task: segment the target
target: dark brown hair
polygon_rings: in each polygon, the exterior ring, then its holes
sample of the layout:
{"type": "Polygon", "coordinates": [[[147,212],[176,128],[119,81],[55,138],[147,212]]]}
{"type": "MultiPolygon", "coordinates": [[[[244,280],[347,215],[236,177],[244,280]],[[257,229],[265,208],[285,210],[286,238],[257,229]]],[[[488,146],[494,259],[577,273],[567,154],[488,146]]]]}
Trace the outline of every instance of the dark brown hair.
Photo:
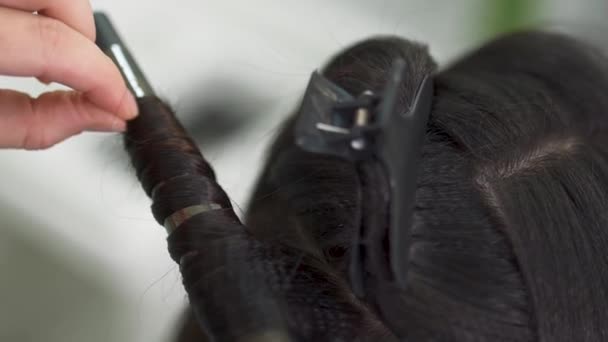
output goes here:
{"type": "MultiPolygon", "coordinates": [[[[180,265],[193,312],[207,335],[219,341],[278,340],[287,336],[293,341],[373,341],[396,340],[395,333],[407,341],[608,341],[608,232],[608,62],[598,51],[576,40],[557,34],[527,32],[510,35],[493,41],[435,76],[435,95],[420,166],[412,233],[408,288],[393,298],[399,305],[399,326],[391,332],[373,306],[352,295],[345,267],[354,230],[370,221],[366,202],[379,186],[371,171],[336,158],[303,152],[294,143],[292,118],[288,121],[271,149],[267,163],[251,201],[245,226],[238,220],[211,169],[169,109],[148,114],[142,102],[142,115],[129,125],[125,143],[146,192],[153,198],[153,212],[160,224],[175,211],[195,204],[216,203],[223,208],[201,213],[184,222],[168,239],[171,256],[180,265]]],[[[399,38],[374,38],[351,47],[332,60],[324,70],[325,76],[353,94],[382,88],[394,59],[401,57],[407,62],[410,82],[402,90],[401,106],[407,108],[421,79],[436,69],[425,47],[399,38]]],[[[205,340],[195,334],[181,341],[205,340]]]]}

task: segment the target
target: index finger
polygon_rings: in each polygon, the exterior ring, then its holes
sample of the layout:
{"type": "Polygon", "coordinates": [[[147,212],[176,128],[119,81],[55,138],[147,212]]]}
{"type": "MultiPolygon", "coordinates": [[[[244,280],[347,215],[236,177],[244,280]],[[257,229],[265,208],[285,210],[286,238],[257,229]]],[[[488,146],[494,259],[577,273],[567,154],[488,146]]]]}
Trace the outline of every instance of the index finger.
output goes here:
{"type": "Polygon", "coordinates": [[[64,24],[54,19],[34,15],[17,10],[0,7],[0,21],[3,25],[0,35],[3,52],[0,56],[0,74],[16,76],[31,76],[58,82],[85,93],[90,101],[106,110],[117,114],[126,119],[132,119],[137,114],[137,106],[133,97],[127,89],[124,79],[112,61],[92,42],[64,24]]]}
{"type": "Polygon", "coordinates": [[[37,12],[43,15],[59,20],[84,35],[92,41],[95,41],[95,27],[93,17],[92,9],[89,1],[85,0],[0,0],[0,6],[31,12],[37,12]]]}

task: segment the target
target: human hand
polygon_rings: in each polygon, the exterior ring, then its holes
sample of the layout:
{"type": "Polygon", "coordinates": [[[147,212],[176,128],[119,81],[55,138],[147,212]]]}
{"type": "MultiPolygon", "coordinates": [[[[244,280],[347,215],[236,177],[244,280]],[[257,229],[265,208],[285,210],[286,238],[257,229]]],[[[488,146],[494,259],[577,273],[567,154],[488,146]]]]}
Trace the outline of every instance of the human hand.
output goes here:
{"type": "Polygon", "coordinates": [[[132,95],[127,89],[121,74],[112,62],[95,44],[95,28],[92,10],[88,0],[0,0],[0,75],[34,77],[46,83],[55,82],[71,87],[74,91],[58,91],[45,93],[35,99],[26,94],[10,90],[0,90],[0,148],[42,149],[47,148],[73,135],[86,131],[124,131],[127,121],[137,116],[137,105],[132,95]]]}

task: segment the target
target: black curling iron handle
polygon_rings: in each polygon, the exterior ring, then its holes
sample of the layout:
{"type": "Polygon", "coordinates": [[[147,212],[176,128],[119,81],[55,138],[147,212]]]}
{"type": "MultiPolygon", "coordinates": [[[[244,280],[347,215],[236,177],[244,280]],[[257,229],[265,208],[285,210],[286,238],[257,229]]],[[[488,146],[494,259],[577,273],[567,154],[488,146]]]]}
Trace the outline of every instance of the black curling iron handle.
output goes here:
{"type": "Polygon", "coordinates": [[[101,12],[95,12],[94,15],[96,30],[96,44],[116,65],[119,69],[130,90],[137,99],[141,99],[145,97],[156,97],[153,89],[130,52],[114,28],[114,27],[107,15],[101,12]]]}

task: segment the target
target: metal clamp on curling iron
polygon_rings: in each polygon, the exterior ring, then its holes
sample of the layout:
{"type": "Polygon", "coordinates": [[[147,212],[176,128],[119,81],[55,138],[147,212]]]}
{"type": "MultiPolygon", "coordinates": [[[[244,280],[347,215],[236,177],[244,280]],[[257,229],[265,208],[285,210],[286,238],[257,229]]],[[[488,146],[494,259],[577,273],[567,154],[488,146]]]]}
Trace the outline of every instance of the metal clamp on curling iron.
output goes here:
{"type": "MultiPolygon", "coordinates": [[[[367,91],[355,97],[317,72],[313,73],[301,106],[295,134],[296,144],[306,151],[336,156],[354,162],[379,161],[385,168],[390,190],[389,227],[367,227],[365,233],[360,229],[351,249],[350,280],[354,292],[361,298],[365,295],[364,276],[370,273],[383,283],[397,289],[405,289],[407,285],[407,275],[409,260],[410,232],[415,201],[416,185],[421,150],[431,109],[433,94],[433,82],[432,75],[427,76],[421,83],[411,107],[405,113],[398,108],[398,100],[407,76],[405,62],[399,58],[394,64],[383,92],[378,94],[367,91]],[[386,238],[389,243],[388,266],[384,243],[386,238]],[[379,273],[380,268],[389,270],[389,276],[379,273]]],[[[382,309],[383,303],[377,303],[381,311],[392,311],[382,309]]]]}

